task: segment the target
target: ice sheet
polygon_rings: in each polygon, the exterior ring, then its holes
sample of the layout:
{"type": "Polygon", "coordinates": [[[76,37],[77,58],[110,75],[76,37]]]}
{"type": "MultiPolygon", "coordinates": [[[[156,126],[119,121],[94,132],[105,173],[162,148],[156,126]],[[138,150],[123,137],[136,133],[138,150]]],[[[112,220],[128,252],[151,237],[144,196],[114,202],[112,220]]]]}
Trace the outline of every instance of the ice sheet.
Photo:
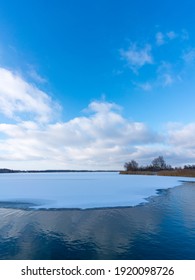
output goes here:
{"type": "Polygon", "coordinates": [[[104,172],[106,173],[94,172],[73,172],[69,173],[27,173],[5,174],[0,174],[0,202],[21,203],[33,203],[35,209],[42,208],[79,208],[84,209],[88,208],[111,207],[134,206],[147,201],[145,199],[156,194],[157,194],[157,189],[165,189],[177,186],[181,184],[180,180],[192,181],[192,178],[191,178],[156,176],[132,175],[120,175],[117,173],[104,172]]]}

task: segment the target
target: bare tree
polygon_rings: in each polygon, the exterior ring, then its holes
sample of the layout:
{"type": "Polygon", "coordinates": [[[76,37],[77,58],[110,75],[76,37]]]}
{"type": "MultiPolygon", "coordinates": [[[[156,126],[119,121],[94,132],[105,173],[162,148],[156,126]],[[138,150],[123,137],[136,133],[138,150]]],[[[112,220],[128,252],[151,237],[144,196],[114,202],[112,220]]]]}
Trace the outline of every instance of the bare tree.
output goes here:
{"type": "Polygon", "coordinates": [[[127,162],[124,164],[124,168],[127,170],[125,171],[134,171],[138,170],[138,163],[134,160],[129,161],[131,162],[127,162]]]}
{"type": "Polygon", "coordinates": [[[152,167],[156,170],[163,170],[167,168],[166,162],[165,161],[163,157],[164,156],[160,156],[156,158],[152,161],[152,167]]]}

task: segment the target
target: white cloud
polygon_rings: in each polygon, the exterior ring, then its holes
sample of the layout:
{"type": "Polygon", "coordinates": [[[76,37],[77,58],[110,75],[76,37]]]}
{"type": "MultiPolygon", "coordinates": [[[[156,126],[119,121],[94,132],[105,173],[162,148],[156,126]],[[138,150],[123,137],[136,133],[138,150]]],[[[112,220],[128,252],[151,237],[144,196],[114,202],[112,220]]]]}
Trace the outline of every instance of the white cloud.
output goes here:
{"type": "Polygon", "coordinates": [[[0,113],[4,115],[9,118],[13,119],[26,118],[28,114],[35,119],[41,122],[46,122],[50,120],[54,115],[55,109],[60,107],[50,99],[51,98],[44,92],[40,90],[35,86],[27,82],[18,74],[4,68],[0,68],[0,113]]]}
{"type": "Polygon", "coordinates": [[[115,104],[104,102],[91,102],[88,107],[88,111],[87,115],[74,118],[67,122],[58,123],[41,125],[34,121],[24,121],[17,124],[0,124],[0,161],[5,163],[5,167],[25,169],[55,169],[59,168],[64,169],[121,169],[126,161],[133,159],[137,160],[141,164],[149,164],[153,158],[159,155],[163,155],[168,163],[174,165],[181,165],[190,163],[194,163],[195,153],[195,123],[185,125],[179,124],[169,124],[161,135],[157,132],[153,131],[143,123],[130,121],[123,117],[115,104]]]}
{"type": "Polygon", "coordinates": [[[51,124],[46,124],[42,126],[35,122],[21,122],[17,124],[0,124],[0,135],[4,135],[0,142],[0,156],[1,160],[14,162],[18,161],[24,164],[29,161],[38,163],[36,168],[41,165],[41,161],[45,163],[45,168],[74,168],[85,169],[108,168],[106,169],[119,168],[129,158],[131,153],[136,149],[136,145],[145,145],[149,143],[155,143],[161,141],[161,137],[156,133],[152,131],[143,123],[129,121],[123,117],[118,110],[118,106],[112,103],[100,102],[91,102],[88,107],[88,116],[78,117],[66,122],[51,124]]]}
{"type": "Polygon", "coordinates": [[[144,46],[146,47],[140,48],[136,45],[138,44],[133,43],[135,44],[131,44],[128,50],[121,50],[120,53],[122,58],[126,60],[130,68],[135,72],[145,65],[147,64],[151,64],[153,63],[153,59],[151,53],[151,46],[148,44],[144,46]]]}
{"type": "Polygon", "coordinates": [[[133,158],[136,158],[139,162],[139,159],[143,161],[146,164],[159,155],[163,155],[168,163],[174,166],[182,166],[185,164],[195,164],[195,123],[190,123],[185,125],[180,123],[168,123],[163,133],[164,137],[160,143],[154,143],[143,145],[137,145],[135,150],[133,154],[133,158]]]}
{"type": "Polygon", "coordinates": [[[193,148],[195,152],[195,123],[189,123],[191,124],[183,125],[179,124],[173,125],[172,124],[171,129],[169,125],[168,136],[169,134],[169,142],[173,145],[185,148],[193,148]]]}

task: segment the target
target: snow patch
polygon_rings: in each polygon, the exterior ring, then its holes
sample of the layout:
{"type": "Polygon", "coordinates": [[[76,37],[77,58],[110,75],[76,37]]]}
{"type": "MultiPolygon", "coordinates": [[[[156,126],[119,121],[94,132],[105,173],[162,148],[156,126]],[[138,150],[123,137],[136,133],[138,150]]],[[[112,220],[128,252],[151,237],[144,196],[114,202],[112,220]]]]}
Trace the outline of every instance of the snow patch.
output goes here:
{"type": "Polygon", "coordinates": [[[146,198],[157,194],[157,189],[165,189],[177,186],[181,184],[180,180],[191,181],[192,178],[158,176],[130,175],[120,175],[117,173],[104,172],[106,173],[86,172],[73,172],[69,173],[34,173],[0,174],[0,202],[20,203],[29,203],[29,207],[37,209],[42,208],[79,208],[84,209],[89,208],[112,207],[134,206],[147,201],[146,198]]]}

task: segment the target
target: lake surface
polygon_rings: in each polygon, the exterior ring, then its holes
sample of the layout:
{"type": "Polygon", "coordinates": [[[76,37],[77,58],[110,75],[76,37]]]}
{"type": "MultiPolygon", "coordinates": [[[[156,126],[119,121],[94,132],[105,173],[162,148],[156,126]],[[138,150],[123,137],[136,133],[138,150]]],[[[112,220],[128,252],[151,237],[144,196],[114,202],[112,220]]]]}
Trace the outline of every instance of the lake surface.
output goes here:
{"type": "MultiPolygon", "coordinates": [[[[4,202],[4,205],[12,203],[12,206],[29,207],[36,209],[77,208],[84,209],[106,207],[134,206],[139,204],[145,202],[148,197],[156,194],[157,189],[165,189],[182,184],[178,181],[184,178],[178,177],[131,175],[120,175],[116,172],[69,172],[67,173],[24,173],[0,174],[0,202],[4,202]]],[[[185,178],[185,180],[192,180],[189,178],[185,178]]]]}
{"type": "MultiPolygon", "coordinates": [[[[0,204],[0,259],[69,259],[182,259],[195,259],[195,184],[188,182],[172,188],[159,190],[157,195],[153,195],[139,205],[126,207],[119,207],[91,209],[36,209],[36,210],[29,208],[29,202],[20,201],[2,201],[0,204]]],[[[130,176],[125,176],[129,181],[130,176]]],[[[1,183],[0,194],[2,186],[1,183]]]]}

